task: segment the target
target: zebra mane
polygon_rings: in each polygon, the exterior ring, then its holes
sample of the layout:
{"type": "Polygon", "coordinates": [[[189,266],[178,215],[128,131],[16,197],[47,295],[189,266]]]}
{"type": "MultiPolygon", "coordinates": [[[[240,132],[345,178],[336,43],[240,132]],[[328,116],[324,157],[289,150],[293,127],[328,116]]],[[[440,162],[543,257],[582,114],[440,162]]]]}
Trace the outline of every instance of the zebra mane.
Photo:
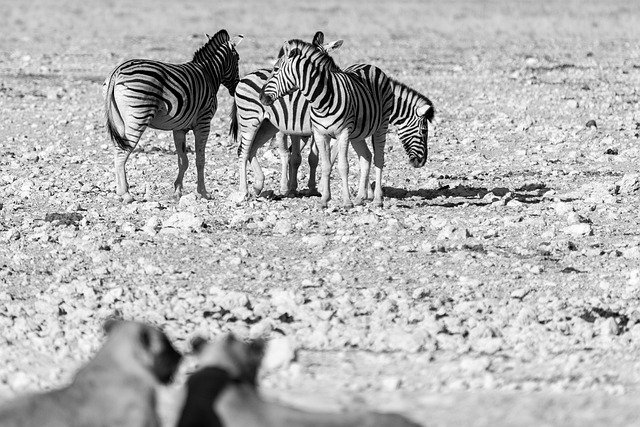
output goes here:
{"type": "Polygon", "coordinates": [[[392,78],[389,78],[395,95],[394,98],[397,98],[397,92],[404,92],[409,93],[411,97],[417,98],[424,102],[431,107],[426,118],[427,120],[431,121],[435,113],[432,101],[431,100],[414,89],[399,81],[392,78]]]}
{"type": "Polygon", "coordinates": [[[226,42],[230,41],[230,37],[228,33],[224,28],[214,35],[201,47],[195,52],[193,58],[192,62],[201,63],[210,60],[210,55],[226,42]]]}
{"type": "MultiPolygon", "coordinates": [[[[292,49],[298,49],[301,51],[302,55],[307,57],[322,67],[327,68],[332,71],[339,71],[340,69],[337,65],[332,57],[326,51],[311,43],[298,39],[291,39],[288,43],[292,45],[292,49]]],[[[281,48],[280,57],[285,53],[281,48]]]]}

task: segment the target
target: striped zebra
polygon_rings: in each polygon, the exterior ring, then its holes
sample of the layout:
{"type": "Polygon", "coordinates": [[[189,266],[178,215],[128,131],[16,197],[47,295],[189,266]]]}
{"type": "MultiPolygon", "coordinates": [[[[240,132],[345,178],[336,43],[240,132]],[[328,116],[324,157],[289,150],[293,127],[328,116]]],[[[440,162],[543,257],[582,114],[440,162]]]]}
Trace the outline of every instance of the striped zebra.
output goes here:
{"type": "Polygon", "coordinates": [[[210,129],[210,122],[217,108],[217,94],[220,84],[224,85],[233,97],[239,78],[238,64],[239,56],[235,47],[243,40],[241,35],[231,40],[226,30],[220,30],[195,52],[192,61],[184,64],[171,64],[157,61],[137,59],[127,61],[117,66],[105,80],[105,102],[108,132],[116,147],[114,159],[117,194],[127,203],[133,201],[126,176],[125,163],[147,127],[162,130],[172,130],[178,158],[178,175],[174,184],[174,197],[180,199],[182,192],[184,174],[188,167],[188,159],[186,153],[186,135],[189,130],[193,131],[195,140],[197,179],[197,192],[203,197],[208,198],[204,180],[205,149],[210,129]]]}
{"type": "MultiPolygon", "coordinates": [[[[235,96],[238,113],[232,112],[231,133],[237,141],[238,125],[238,116],[242,117],[241,122],[252,131],[256,132],[249,156],[249,149],[241,145],[238,150],[242,159],[242,149],[251,160],[255,175],[254,189],[257,195],[261,192],[264,176],[255,157],[255,151],[275,134],[282,162],[281,187],[281,194],[295,195],[297,188],[297,172],[301,162],[301,139],[305,147],[312,132],[309,105],[305,98],[289,102],[287,101],[303,95],[298,90],[287,96],[280,98],[270,107],[275,119],[265,119],[265,109],[259,101],[259,93],[271,74],[270,69],[260,69],[244,77],[237,86],[235,96]],[[287,148],[285,132],[289,134],[292,143],[290,152],[287,148]],[[301,136],[297,134],[302,129],[301,136]],[[273,123],[279,124],[274,128],[273,123]]],[[[394,105],[389,124],[396,127],[399,139],[409,159],[409,163],[416,168],[422,167],[426,163],[428,152],[428,123],[432,121],[434,114],[432,102],[425,96],[395,79],[390,78],[394,96],[394,105]]],[[[315,175],[318,162],[317,145],[312,141],[309,157],[310,174],[308,183],[309,195],[317,195],[315,175]]],[[[357,64],[349,67],[344,71],[358,73],[363,78],[368,78],[367,65],[357,64]]],[[[333,162],[335,151],[331,151],[333,162]]],[[[247,160],[239,165],[246,165],[247,160]]],[[[242,143],[248,146],[243,138],[242,143]]],[[[239,176],[242,181],[242,171],[239,176]]],[[[241,192],[243,188],[241,180],[241,192]]]]}
{"type": "Polygon", "coordinates": [[[382,172],[384,164],[384,149],[390,116],[393,110],[393,90],[389,79],[383,71],[373,66],[368,66],[365,71],[368,75],[366,79],[355,73],[342,71],[328,54],[309,43],[293,39],[283,45],[283,56],[278,59],[271,76],[265,85],[260,95],[261,102],[268,106],[273,104],[275,100],[297,88],[309,102],[314,137],[319,146],[322,167],[320,207],[325,207],[331,198],[329,180],[331,169],[329,141],[332,137],[337,139],[338,157],[338,169],[342,179],[343,207],[348,208],[353,206],[348,185],[348,171],[347,152],[350,141],[360,159],[361,172],[359,188],[356,203],[361,204],[367,196],[368,167],[371,161],[366,157],[371,154],[366,145],[365,138],[372,137],[374,167],[376,171],[376,185],[373,202],[374,206],[382,206],[382,172]]]}
{"type": "MultiPolygon", "coordinates": [[[[238,84],[234,98],[235,109],[232,108],[230,133],[236,141],[240,140],[238,148],[240,185],[239,192],[248,197],[247,173],[246,168],[249,161],[252,165],[255,177],[253,186],[255,194],[259,196],[264,184],[264,176],[256,157],[257,150],[270,140],[275,137],[281,160],[281,171],[280,190],[281,194],[294,194],[297,189],[297,179],[291,181],[288,177],[297,177],[297,172],[301,162],[301,141],[305,147],[312,133],[311,120],[307,101],[298,90],[280,98],[269,107],[263,106],[259,99],[259,93],[271,74],[272,69],[261,69],[244,76],[238,84]],[[288,150],[287,135],[291,139],[292,149],[288,150]]],[[[311,167],[308,184],[309,194],[317,195],[315,176],[317,164],[317,145],[312,143],[308,161],[311,167]]],[[[324,44],[324,34],[316,31],[312,43],[320,49],[329,52],[339,48],[342,44],[342,40],[324,44]]]]}

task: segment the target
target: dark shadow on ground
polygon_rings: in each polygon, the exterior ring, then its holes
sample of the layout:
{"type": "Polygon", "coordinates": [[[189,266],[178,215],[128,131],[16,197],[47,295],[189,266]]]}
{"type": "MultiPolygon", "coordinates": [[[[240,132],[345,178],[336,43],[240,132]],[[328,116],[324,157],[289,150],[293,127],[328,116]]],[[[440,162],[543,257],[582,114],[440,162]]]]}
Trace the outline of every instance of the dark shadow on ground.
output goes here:
{"type": "Polygon", "coordinates": [[[384,195],[386,197],[400,200],[411,199],[418,202],[418,205],[426,205],[428,201],[436,201],[436,204],[445,207],[453,207],[465,204],[483,206],[503,198],[510,200],[516,200],[524,204],[536,204],[541,202],[544,194],[551,190],[542,185],[527,185],[517,189],[511,189],[504,187],[498,187],[490,189],[483,187],[478,187],[462,185],[458,185],[452,188],[446,186],[436,189],[427,189],[409,190],[401,188],[389,187],[383,187],[384,195]],[[484,197],[491,193],[494,197],[489,198],[484,197]]]}

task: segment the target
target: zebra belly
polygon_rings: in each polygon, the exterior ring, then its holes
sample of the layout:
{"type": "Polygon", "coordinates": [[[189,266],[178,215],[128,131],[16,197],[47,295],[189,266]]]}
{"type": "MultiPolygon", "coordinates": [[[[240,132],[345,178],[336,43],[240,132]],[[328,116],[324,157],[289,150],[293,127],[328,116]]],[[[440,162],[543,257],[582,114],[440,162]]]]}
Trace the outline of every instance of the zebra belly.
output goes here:
{"type": "Polygon", "coordinates": [[[177,117],[167,114],[165,110],[159,110],[151,121],[149,126],[155,129],[162,130],[189,130],[193,128],[193,124],[196,120],[197,116],[194,114],[185,116],[177,117]]]}

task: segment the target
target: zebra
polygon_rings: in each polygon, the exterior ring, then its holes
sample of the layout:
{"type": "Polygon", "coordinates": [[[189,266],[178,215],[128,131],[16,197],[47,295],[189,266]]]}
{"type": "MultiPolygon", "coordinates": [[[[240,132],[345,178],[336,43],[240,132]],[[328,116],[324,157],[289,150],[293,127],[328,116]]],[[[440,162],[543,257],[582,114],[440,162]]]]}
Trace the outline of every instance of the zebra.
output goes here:
{"type": "MultiPolygon", "coordinates": [[[[239,190],[241,194],[248,195],[246,163],[251,162],[255,176],[253,187],[256,195],[260,194],[264,184],[264,176],[256,157],[257,150],[271,139],[275,138],[281,161],[280,193],[287,195],[295,194],[297,190],[297,179],[289,181],[288,176],[297,177],[297,172],[301,162],[300,151],[300,141],[305,147],[312,133],[311,120],[307,101],[298,90],[281,98],[268,108],[259,102],[259,93],[271,74],[272,69],[260,69],[243,77],[236,88],[231,116],[230,133],[235,141],[241,140],[238,147],[240,186],[239,190]],[[290,153],[286,139],[288,135],[293,146],[290,153]]],[[[310,195],[318,195],[315,180],[318,153],[316,144],[312,144],[309,156],[310,170],[308,186],[310,195]]],[[[337,49],[343,44],[342,39],[324,45],[324,34],[318,30],[314,36],[312,43],[327,53],[337,49]]]]}
{"type": "MultiPolygon", "coordinates": [[[[434,114],[433,104],[427,97],[397,80],[390,78],[394,96],[394,105],[389,124],[396,127],[399,139],[409,159],[409,163],[416,168],[422,167],[426,163],[428,152],[428,123],[432,121],[434,114]]],[[[289,95],[281,98],[270,107],[275,116],[272,120],[278,123],[287,118],[289,123],[284,123],[291,139],[291,151],[287,150],[286,135],[279,130],[275,135],[282,162],[282,170],[280,188],[281,194],[294,195],[297,189],[297,172],[301,162],[300,149],[300,141],[303,141],[302,149],[306,145],[312,132],[308,102],[303,98],[295,101],[285,102],[302,95],[298,90],[289,95]],[[303,130],[302,136],[293,133],[303,130]],[[288,166],[286,158],[290,158],[288,166]],[[287,184],[287,173],[289,177],[287,184]]],[[[271,74],[271,69],[260,69],[242,78],[236,89],[235,102],[239,112],[232,111],[230,132],[237,141],[239,115],[244,126],[254,130],[258,128],[251,147],[251,159],[255,175],[254,189],[257,195],[261,192],[264,176],[255,157],[255,151],[276,133],[272,121],[265,122],[265,109],[259,101],[259,93],[271,74]]],[[[317,145],[313,141],[310,148],[309,161],[310,173],[308,183],[309,195],[318,195],[316,187],[315,174],[318,162],[317,145]]],[[[356,64],[345,69],[345,71],[358,73],[363,79],[368,77],[365,64],[356,64]]],[[[249,149],[241,145],[238,149],[240,157],[243,149],[249,154],[249,149]]],[[[332,151],[332,163],[336,152],[332,151]]],[[[246,165],[246,160],[239,165],[246,165]]],[[[240,180],[244,176],[241,171],[240,180]]]]}
{"type": "MultiPolygon", "coordinates": [[[[393,93],[393,109],[389,120],[391,125],[396,127],[399,139],[409,159],[409,164],[415,168],[419,168],[425,165],[428,155],[428,142],[429,124],[434,119],[435,111],[432,102],[425,96],[401,82],[392,78],[389,78],[393,93]]],[[[344,72],[355,73],[367,80],[374,73],[369,69],[372,65],[362,64],[356,64],[346,68],[344,72]]],[[[364,159],[370,159],[371,155],[366,149],[364,159]]]]}
{"type": "Polygon", "coordinates": [[[310,103],[310,112],[315,141],[319,144],[322,167],[320,207],[326,207],[331,197],[329,179],[331,169],[329,140],[332,136],[337,139],[338,153],[338,169],[342,179],[343,207],[348,208],[352,207],[348,184],[348,170],[347,153],[349,140],[359,157],[361,169],[359,189],[355,204],[361,204],[367,196],[366,188],[370,153],[365,143],[365,138],[372,137],[373,154],[377,185],[375,189],[373,202],[374,206],[381,207],[383,203],[382,186],[382,171],[384,164],[384,147],[390,118],[393,108],[393,92],[390,80],[383,71],[373,65],[366,68],[368,76],[365,80],[356,73],[342,71],[328,54],[314,46],[301,40],[294,39],[284,43],[283,56],[276,62],[272,75],[264,86],[260,95],[260,101],[265,105],[270,106],[280,97],[298,88],[310,103]]]}
{"type": "Polygon", "coordinates": [[[205,149],[210,129],[210,122],[217,109],[217,94],[220,84],[224,85],[233,97],[239,78],[238,62],[239,58],[236,48],[243,38],[241,34],[232,40],[224,28],[211,37],[207,35],[208,41],[195,52],[191,61],[183,64],[172,64],[151,60],[137,59],[129,60],[119,65],[109,74],[104,84],[105,105],[108,134],[116,147],[114,159],[116,191],[126,204],[134,200],[129,191],[125,168],[126,162],[147,127],[162,130],[172,130],[178,158],[178,175],[174,184],[174,198],[179,199],[182,194],[184,175],[188,167],[188,159],[186,153],[186,133],[192,129],[195,137],[197,180],[197,192],[204,198],[208,198],[204,180],[205,149]]]}

